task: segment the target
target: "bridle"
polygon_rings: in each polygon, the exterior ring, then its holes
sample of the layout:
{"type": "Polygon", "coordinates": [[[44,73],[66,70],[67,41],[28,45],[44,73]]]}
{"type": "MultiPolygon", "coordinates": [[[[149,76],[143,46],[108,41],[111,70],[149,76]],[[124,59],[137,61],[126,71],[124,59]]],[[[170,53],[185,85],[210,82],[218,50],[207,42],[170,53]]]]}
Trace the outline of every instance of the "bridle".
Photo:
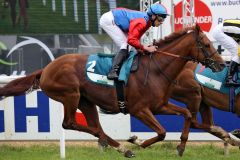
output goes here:
{"type": "Polygon", "coordinates": [[[218,54],[218,52],[216,51],[212,53],[210,53],[208,52],[207,47],[211,47],[210,46],[206,46],[206,45],[202,43],[202,40],[204,36],[199,36],[199,33],[198,35],[195,31],[194,33],[197,44],[198,51],[198,55],[200,54],[199,51],[200,50],[201,50],[204,56],[205,57],[203,61],[196,61],[201,63],[207,67],[212,68],[216,65],[217,62],[211,58],[216,54],[218,54]]]}

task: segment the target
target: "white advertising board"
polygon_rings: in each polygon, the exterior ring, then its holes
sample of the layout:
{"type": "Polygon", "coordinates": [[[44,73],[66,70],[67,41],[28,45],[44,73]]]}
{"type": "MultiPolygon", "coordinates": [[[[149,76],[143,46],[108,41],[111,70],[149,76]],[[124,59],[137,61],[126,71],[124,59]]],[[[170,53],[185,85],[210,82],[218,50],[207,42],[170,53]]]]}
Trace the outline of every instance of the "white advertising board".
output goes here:
{"type": "MultiPolygon", "coordinates": [[[[30,94],[22,96],[10,97],[0,101],[0,140],[58,140],[61,135],[62,131],[62,112],[63,106],[59,103],[50,99],[40,91],[35,91],[30,94]]],[[[122,114],[114,115],[110,115],[100,114],[100,120],[106,133],[117,139],[127,139],[130,135],[130,119],[129,115],[126,116],[122,114]]],[[[75,131],[65,130],[66,139],[93,139],[96,138],[86,133],[75,131]]],[[[76,115],[82,118],[82,117],[80,112],[76,115]]]]}
{"type": "MultiPolygon", "coordinates": [[[[197,22],[205,32],[212,41],[215,41],[212,37],[212,31],[214,27],[218,24],[223,22],[226,19],[240,19],[240,11],[239,13],[240,5],[240,1],[238,0],[195,0],[195,9],[194,7],[195,15],[195,22],[197,22]]],[[[172,7],[170,6],[174,5],[174,30],[178,30],[183,27],[182,26],[183,22],[182,13],[182,0],[174,0],[173,3],[175,4],[171,4],[171,1],[167,0],[163,0],[162,2],[166,7],[167,8],[169,13],[172,13],[172,7]]],[[[161,31],[162,31],[162,35],[165,36],[171,33],[171,16],[168,16],[168,17],[164,23],[163,23],[161,31]]],[[[223,55],[229,55],[229,54],[224,48],[219,45],[215,44],[218,51],[220,53],[223,55]]],[[[161,34],[154,34],[156,36],[161,34]]],[[[155,37],[156,39],[160,37],[155,37]]],[[[158,33],[157,30],[156,33],[158,33]]]]}
{"type": "MultiPolygon", "coordinates": [[[[0,140],[59,140],[62,134],[62,110],[63,108],[61,104],[48,98],[42,91],[35,91],[27,95],[10,97],[0,101],[0,140]]],[[[133,135],[137,135],[141,139],[147,139],[157,135],[155,133],[140,122],[134,118],[127,115],[120,114],[112,115],[100,114],[99,115],[102,126],[105,132],[110,136],[118,140],[125,140],[133,135]]],[[[180,140],[180,135],[183,125],[183,118],[180,116],[164,116],[160,115],[157,118],[161,124],[165,127],[167,131],[166,140],[180,140]]],[[[65,138],[68,140],[92,140],[96,138],[89,134],[81,132],[69,130],[65,130],[65,138]]],[[[190,134],[189,140],[218,140],[217,138],[205,133],[197,133],[196,131],[190,134]]],[[[76,114],[79,123],[84,124],[84,119],[82,113],[78,111],[76,114]]],[[[233,128],[238,127],[233,117],[228,117],[234,120],[232,123],[228,122],[228,127],[233,128]]],[[[220,114],[215,116],[223,120],[220,114]]],[[[220,126],[224,126],[224,124],[220,126]]]]}

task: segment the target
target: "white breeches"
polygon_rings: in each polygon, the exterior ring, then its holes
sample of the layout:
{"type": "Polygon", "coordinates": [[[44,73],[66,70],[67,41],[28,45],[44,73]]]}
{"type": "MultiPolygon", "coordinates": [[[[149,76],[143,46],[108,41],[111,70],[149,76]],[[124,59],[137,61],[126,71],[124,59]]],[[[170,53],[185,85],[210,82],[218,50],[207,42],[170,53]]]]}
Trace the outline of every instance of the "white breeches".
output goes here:
{"type": "Polygon", "coordinates": [[[231,53],[232,58],[231,60],[239,64],[240,62],[240,60],[238,54],[238,43],[231,37],[225,34],[223,30],[223,24],[220,24],[216,26],[213,31],[213,38],[226,49],[231,53]]]}
{"type": "Polygon", "coordinates": [[[120,49],[127,49],[127,44],[128,46],[127,39],[127,34],[125,33],[115,24],[113,15],[111,11],[110,11],[103,14],[100,19],[100,25],[104,30],[112,39],[120,49]]]}

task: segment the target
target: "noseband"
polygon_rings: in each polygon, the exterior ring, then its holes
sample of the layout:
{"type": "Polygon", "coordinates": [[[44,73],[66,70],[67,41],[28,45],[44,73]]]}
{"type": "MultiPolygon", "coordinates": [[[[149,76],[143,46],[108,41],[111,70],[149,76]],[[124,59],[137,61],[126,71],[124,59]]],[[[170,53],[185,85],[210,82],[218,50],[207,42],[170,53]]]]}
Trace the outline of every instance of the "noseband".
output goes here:
{"type": "Polygon", "coordinates": [[[203,61],[199,61],[196,59],[194,60],[201,63],[207,67],[212,68],[216,65],[216,61],[211,58],[217,53],[217,51],[212,53],[209,53],[207,49],[207,46],[202,43],[203,36],[199,36],[195,31],[194,33],[197,44],[198,52],[198,56],[199,54],[199,50],[201,50],[204,56],[205,57],[203,61]]]}

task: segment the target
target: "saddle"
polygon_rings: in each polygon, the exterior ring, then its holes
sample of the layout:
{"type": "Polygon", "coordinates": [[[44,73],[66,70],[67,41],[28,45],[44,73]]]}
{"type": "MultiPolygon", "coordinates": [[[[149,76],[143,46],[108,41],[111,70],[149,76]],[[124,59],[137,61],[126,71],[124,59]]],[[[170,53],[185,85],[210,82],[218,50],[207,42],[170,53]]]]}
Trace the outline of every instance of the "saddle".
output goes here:
{"type": "MultiPolygon", "coordinates": [[[[238,86],[226,86],[225,83],[227,76],[228,72],[228,68],[226,67],[220,72],[212,72],[212,70],[208,68],[204,68],[206,67],[199,63],[195,70],[194,77],[195,78],[197,82],[206,87],[217,91],[222,93],[225,94],[229,95],[229,105],[230,111],[234,112],[235,102],[235,96],[239,94],[240,92],[240,87],[238,86]]],[[[235,78],[238,82],[239,84],[240,78],[240,74],[239,72],[235,74],[235,78]]]]}
{"type": "MultiPolygon", "coordinates": [[[[226,66],[221,72],[212,72],[211,69],[207,68],[201,64],[197,64],[199,65],[196,67],[194,76],[197,81],[202,85],[211,89],[212,89],[216,90],[225,94],[228,94],[229,92],[229,88],[233,87],[234,88],[236,89],[236,93],[237,95],[240,91],[240,87],[238,86],[226,86],[225,83],[227,77],[228,69],[226,66]]],[[[239,83],[240,79],[240,74],[239,72],[235,74],[235,78],[239,83]]]]}
{"type": "Polygon", "coordinates": [[[114,57],[113,55],[102,54],[98,54],[90,55],[86,64],[86,71],[87,79],[94,83],[97,83],[98,85],[102,85],[106,86],[115,87],[116,89],[117,96],[119,108],[121,113],[127,114],[128,112],[126,108],[125,102],[124,89],[124,85],[126,85],[128,81],[128,78],[131,72],[134,72],[138,70],[139,60],[139,56],[134,52],[130,52],[128,57],[123,64],[120,70],[119,76],[119,80],[110,80],[107,78],[107,74],[108,74],[112,66],[112,62],[114,57]]]}
{"type": "MultiPolygon", "coordinates": [[[[112,80],[107,79],[107,75],[110,70],[112,66],[112,61],[114,57],[113,55],[98,53],[99,54],[94,54],[89,56],[86,65],[86,74],[89,81],[103,85],[114,86],[114,81],[112,80]]],[[[128,80],[128,78],[131,72],[134,72],[138,70],[139,59],[136,53],[137,52],[130,52],[128,57],[124,62],[121,68],[119,75],[119,81],[124,81],[125,84],[127,84],[128,80]]]]}

